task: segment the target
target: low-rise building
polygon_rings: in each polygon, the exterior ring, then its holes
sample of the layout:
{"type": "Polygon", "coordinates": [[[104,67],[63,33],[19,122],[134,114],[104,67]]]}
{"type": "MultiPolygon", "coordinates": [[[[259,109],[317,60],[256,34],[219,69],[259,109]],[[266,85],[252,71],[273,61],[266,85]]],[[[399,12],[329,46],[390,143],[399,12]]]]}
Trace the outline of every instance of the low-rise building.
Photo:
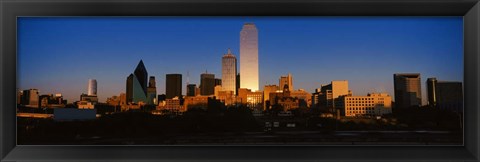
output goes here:
{"type": "Polygon", "coordinates": [[[392,97],[385,93],[372,93],[365,96],[350,96],[346,95],[344,96],[340,96],[335,104],[339,107],[336,108],[345,116],[379,116],[392,113],[392,97]]]}

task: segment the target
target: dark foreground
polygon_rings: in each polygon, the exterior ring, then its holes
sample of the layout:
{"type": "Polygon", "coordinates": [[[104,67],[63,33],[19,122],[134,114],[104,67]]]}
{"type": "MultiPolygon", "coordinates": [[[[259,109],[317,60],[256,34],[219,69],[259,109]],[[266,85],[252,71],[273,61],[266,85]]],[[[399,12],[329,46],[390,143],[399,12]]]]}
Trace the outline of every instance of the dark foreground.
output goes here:
{"type": "Polygon", "coordinates": [[[164,115],[160,116],[142,112],[126,112],[103,116],[95,120],[83,121],[56,121],[49,119],[18,117],[17,123],[18,129],[18,145],[25,145],[463,145],[463,132],[461,128],[460,118],[455,118],[455,114],[441,113],[430,118],[424,116],[412,117],[412,113],[408,113],[405,118],[401,117],[385,117],[380,120],[372,118],[368,119],[345,118],[341,119],[323,118],[306,114],[285,117],[273,116],[254,117],[248,110],[229,110],[220,112],[212,113],[205,111],[188,112],[179,116],[164,115]]]}

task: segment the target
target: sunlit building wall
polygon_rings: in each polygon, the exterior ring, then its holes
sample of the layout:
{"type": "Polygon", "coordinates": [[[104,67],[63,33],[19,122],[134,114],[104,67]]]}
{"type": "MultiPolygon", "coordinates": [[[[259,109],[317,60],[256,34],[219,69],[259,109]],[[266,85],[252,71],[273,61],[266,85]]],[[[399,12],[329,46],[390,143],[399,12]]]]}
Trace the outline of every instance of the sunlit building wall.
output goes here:
{"type": "Polygon", "coordinates": [[[225,54],[222,58],[222,85],[223,91],[233,91],[235,95],[237,90],[236,88],[236,84],[237,66],[237,61],[235,55],[232,54],[230,49],[228,49],[227,54],[225,54]]]}
{"type": "MultiPolygon", "coordinates": [[[[290,73],[286,76],[281,76],[279,80],[279,88],[283,88],[286,85],[288,85],[289,89],[289,91],[293,91],[294,90],[293,85],[293,78],[291,74],[290,73]]],[[[280,90],[282,89],[278,89],[280,90]]]]}
{"type": "Polygon", "coordinates": [[[337,108],[336,102],[335,102],[340,96],[351,95],[352,93],[348,88],[348,81],[346,80],[335,80],[337,81],[332,81],[331,84],[326,85],[322,85],[321,90],[318,101],[320,105],[320,107],[324,107],[328,110],[332,112],[337,108]]]}
{"type": "Polygon", "coordinates": [[[268,100],[268,103],[272,103],[270,101],[270,93],[275,92],[279,89],[277,85],[265,85],[264,88],[263,92],[264,94],[264,102],[263,100],[264,106],[264,110],[270,109],[271,105],[271,104],[266,105],[268,100]]]}
{"type": "Polygon", "coordinates": [[[421,84],[421,78],[419,73],[404,73],[402,74],[394,74],[394,86],[395,108],[408,108],[412,106],[420,106],[422,105],[421,84]]]}
{"type": "Polygon", "coordinates": [[[386,114],[392,114],[392,97],[385,93],[373,93],[366,96],[341,96],[337,102],[338,108],[342,110],[342,114],[346,116],[380,116],[386,114]]]}
{"type": "Polygon", "coordinates": [[[259,90],[259,80],[258,47],[258,34],[257,29],[254,23],[245,23],[240,33],[240,74],[241,78],[240,84],[240,88],[246,88],[252,90],[250,91],[255,91],[259,90]]]}

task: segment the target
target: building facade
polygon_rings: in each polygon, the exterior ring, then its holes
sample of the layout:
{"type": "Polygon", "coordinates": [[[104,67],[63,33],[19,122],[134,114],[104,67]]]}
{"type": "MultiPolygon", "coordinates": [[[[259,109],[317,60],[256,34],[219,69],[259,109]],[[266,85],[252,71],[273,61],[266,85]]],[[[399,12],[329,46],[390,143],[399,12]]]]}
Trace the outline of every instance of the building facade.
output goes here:
{"type": "Polygon", "coordinates": [[[182,75],[180,74],[166,74],[166,95],[166,99],[171,99],[175,97],[181,97],[182,95],[182,75]]]}
{"type": "Polygon", "coordinates": [[[39,92],[38,89],[28,89],[23,91],[22,101],[23,103],[21,104],[27,107],[38,108],[39,108],[40,104],[39,92]]]}
{"type": "Polygon", "coordinates": [[[201,95],[206,95],[206,96],[210,95],[214,95],[215,80],[215,76],[214,74],[210,74],[206,72],[206,73],[201,74],[201,80],[200,87],[201,95]]]}
{"type": "Polygon", "coordinates": [[[146,103],[147,101],[147,80],[148,74],[142,60],[141,59],[134,72],[127,77],[126,91],[127,103],[136,103],[141,102],[146,103]]]}
{"type": "Polygon", "coordinates": [[[153,105],[151,104],[157,104],[157,96],[156,83],[155,78],[154,76],[150,76],[149,80],[149,84],[147,88],[147,104],[153,105]]]}
{"type": "Polygon", "coordinates": [[[232,54],[230,49],[228,49],[227,54],[225,54],[222,58],[222,90],[225,91],[233,91],[234,94],[236,94],[237,89],[236,89],[237,61],[236,57],[232,54]]]}
{"type": "MultiPolygon", "coordinates": [[[[286,85],[288,85],[289,89],[289,91],[293,91],[294,90],[293,85],[293,78],[291,74],[290,73],[286,76],[281,76],[279,79],[279,88],[282,88],[286,85]]],[[[282,89],[278,89],[280,90],[282,89]]]]}
{"type": "Polygon", "coordinates": [[[392,114],[392,97],[385,93],[373,93],[366,96],[342,96],[337,100],[337,104],[338,108],[343,112],[340,113],[345,115],[343,116],[380,116],[386,114],[392,114]]]}
{"type": "Polygon", "coordinates": [[[195,93],[197,86],[196,88],[196,84],[188,84],[187,86],[187,90],[186,94],[187,92],[186,96],[196,96],[196,93],[195,93]]]}
{"type": "Polygon", "coordinates": [[[240,33],[240,76],[243,78],[240,82],[240,88],[250,89],[251,91],[255,91],[259,90],[259,80],[258,47],[258,32],[256,27],[254,23],[245,23],[240,33]]]}
{"type": "Polygon", "coordinates": [[[88,84],[88,90],[87,94],[91,96],[96,96],[97,94],[97,83],[96,79],[89,79],[88,84]]]}
{"type": "Polygon", "coordinates": [[[413,107],[411,106],[417,107],[422,105],[421,84],[421,78],[419,73],[402,73],[400,74],[394,74],[394,84],[395,104],[395,108],[406,108],[413,107]]]}
{"type": "Polygon", "coordinates": [[[435,78],[427,78],[427,94],[428,102],[429,106],[441,109],[449,110],[457,112],[463,112],[463,87],[462,82],[448,81],[439,81],[435,78]]]}

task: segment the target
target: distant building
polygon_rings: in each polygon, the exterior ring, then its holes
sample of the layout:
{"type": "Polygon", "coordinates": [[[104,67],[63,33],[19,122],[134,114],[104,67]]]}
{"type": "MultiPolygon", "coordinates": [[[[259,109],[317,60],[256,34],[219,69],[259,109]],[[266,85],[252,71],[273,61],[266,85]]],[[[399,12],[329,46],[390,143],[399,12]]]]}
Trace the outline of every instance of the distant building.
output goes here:
{"type": "Polygon", "coordinates": [[[180,74],[166,74],[166,99],[171,99],[177,97],[182,97],[182,75],[180,74]]]}
{"type": "Polygon", "coordinates": [[[263,94],[264,102],[263,100],[264,106],[264,110],[266,110],[270,109],[271,104],[270,103],[270,93],[276,92],[279,89],[277,85],[265,85],[263,90],[264,96],[263,94]]]}
{"type": "Polygon", "coordinates": [[[77,103],[77,107],[80,109],[94,109],[95,107],[94,103],[93,103],[89,101],[78,101],[77,103]]]}
{"type": "MultiPolygon", "coordinates": [[[[293,85],[293,78],[291,74],[290,73],[286,76],[281,76],[279,80],[279,88],[283,88],[286,85],[288,85],[289,89],[289,91],[293,91],[294,90],[293,85]]],[[[280,90],[282,89],[278,89],[280,90]]]]}
{"type": "Polygon", "coordinates": [[[336,102],[337,107],[341,112],[342,115],[347,116],[380,116],[386,114],[392,114],[392,97],[385,93],[373,93],[366,96],[340,96],[336,102]]]}
{"type": "Polygon", "coordinates": [[[221,85],[216,85],[214,88],[214,96],[218,98],[220,90],[221,92],[222,90],[223,89],[221,85]]]}
{"type": "Polygon", "coordinates": [[[167,110],[173,112],[183,112],[187,110],[179,103],[181,102],[179,98],[180,97],[175,97],[171,99],[166,99],[165,101],[165,105],[163,106],[160,105],[156,108],[159,110],[167,110]]]}
{"type": "Polygon", "coordinates": [[[312,93],[311,106],[309,107],[314,108],[319,108],[320,104],[319,106],[320,103],[319,102],[319,97],[324,94],[321,93],[321,89],[320,88],[316,88],[314,93],[312,93]]]}
{"type": "Polygon", "coordinates": [[[223,91],[233,91],[234,94],[236,94],[237,88],[236,90],[237,66],[237,60],[235,56],[235,55],[232,54],[230,49],[228,49],[227,54],[225,54],[222,58],[222,85],[223,91]]]}
{"type": "Polygon", "coordinates": [[[218,91],[218,94],[216,95],[216,99],[221,102],[225,104],[225,106],[233,105],[236,104],[236,95],[232,92],[234,91],[218,91]]]}
{"type": "Polygon", "coordinates": [[[214,86],[220,85],[221,87],[222,83],[222,80],[218,78],[215,78],[215,82],[214,86]]]}
{"type": "Polygon", "coordinates": [[[153,105],[151,104],[157,104],[157,96],[156,83],[155,78],[154,76],[150,76],[148,88],[147,86],[147,104],[153,105]]]}
{"type": "Polygon", "coordinates": [[[28,89],[23,91],[22,103],[23,101],[22,105],[27,106],[25,107],[39,108],[40,105],[39,92],[37,89],[28,89]]]}
{"type": "Polygon", "coordinates": [[[294,98],[298,99],[299,105],[297,105],[301,108],[306,108],[310,106],[312,101],[311,98],[312,94],[311,94],[303,89],[300,89],[292,91],[291,90],[290,95],[293,99],[294,98]]]}
{"type": "Polygon", "coordinates": [[[335,101],[341,96],[350,95],[353,93],[348,89],[348,81],[346,80],[338,80],[336,81],[332,81],[331,84],[326,85],[322,85],[320,91],[318,101],[319,102],[318,106],[321,108],[326,108],[327,111],[333,112],[336,110],[337,106],[335,101]]]}
{"type": "Polygon", "coordinates": [[[238,95],[238,91],[240,88],[240,75],[241,74],[237,73],[236,78],[236,89],[235,87],[236,91],[235,95],[238,95]]]}
{"type": "Polygon", "coordinates": [[[98,102],[98,97],[96,96],[91,96],[87,94],[81,94],[80,99],[80,101],[86,101],[90,102],[94,104],[97,104],[98,102]]]}
{"type": "Polygon", "coordinates": [[[148,74],[142,60],[141,59],[134,72],[127,77],[126,91],[127,103],[135,103],[142,102],[146,103],[147,101],[147,82],[148,74]]]}
{"type": "Polygon", "coordinates": [[[395,108],[408,108],[414,106],[422,106],[421,83],[420,73],[404,73],[402,74],[394,74],[394,82],[395,104],[395,108]]]}
{"type": "Polygon", "coordinates": [[[187,86],[187,90],[186,94],[187,92],[186,96],[196,96],[196,92],[195,94],[196,88],[196,84],[188,84],[187,86]]]}
{"type": "Polygon", "coordinates": [[[40,107],[43,108],[64,108],[66,104],[67,101],[62,98],[64,97],[60,94],[58,94],[52,95],[54,94],[50,94],[48,95],[42,95],[39,97],[40,103],[40,107]]]}
{"type": "Polygon", "coordinates": [[[249,89],[254,92],[259,90],[259,78],[258,47],[258,32],[256,27],[254,23],[245,23],[240,33],[240,74],[243,78],[240,83],[240,88],[244,88],[249,89]]]}
{"type": "Polygon", "coordinates": [[[97,96],[97,83],[96,79],[89,79],[88,84],[88,88],[87,95],[92,96],[97,96]]]}
{"type": "Polygon", "coordinates": [[[205,111],[208,107],[208,100],[209,96],[202,96],[199,95],[195,96],[189,96],[185,97],[184,103],[183,107],[187,110],[194,108],[198,108],[205,109],[205,111]]]}
{"type": "Polygon", "coordinates": [[[427,78],[427,92],[428,104],[433,107],[450,110],[458,112],[463,112],[463,89],[462,82],[446,81],[439,81],[435,78],[427,78]]]}
{"type": "Polygon", "coordinates": [[[201,81],[200,85],[201,95],[206,95],[206,96],[210,95],[214,95],[215,79],[215,75],[213,74],[212,74],[205,73],[201,74],[201,81]]]}
{"type": "Polygon", "coordinates": [[[238,94],[238,96],[237,100],[239,103],[246,104],[249,108],[254,109],[263,109],[263,92],[261,91],[252,92],[250,89],[240,88],[238,94]]]}

